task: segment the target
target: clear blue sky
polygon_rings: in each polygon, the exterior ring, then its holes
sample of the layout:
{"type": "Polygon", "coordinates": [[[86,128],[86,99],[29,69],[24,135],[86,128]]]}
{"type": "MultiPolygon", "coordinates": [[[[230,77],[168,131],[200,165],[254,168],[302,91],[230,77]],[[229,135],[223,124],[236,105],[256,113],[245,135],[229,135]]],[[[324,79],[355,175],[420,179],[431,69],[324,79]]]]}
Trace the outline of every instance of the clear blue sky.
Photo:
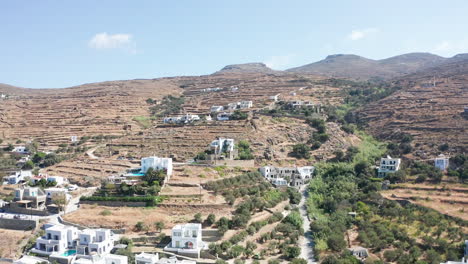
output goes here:
{"type": "Polygon", "coordinates": [[[231,1],[211,0],[124,1],[112,0],[47,1],[33,0],[4,0],[0,4],[0,83],[33,88],[50,88],[65,87],[99,81],[186,75],[200,75],[209,74],[228,64],[252,62],[264,62],[276,69],[285,69],[317,61],[330,54],[351,53],[374,59],[379,59],[409,52],[430,52],[445,56],[449,56],[468,51],[468,0],[404,0],[381,1],[371,0],[312,1],[240,0],[231,1]]]}

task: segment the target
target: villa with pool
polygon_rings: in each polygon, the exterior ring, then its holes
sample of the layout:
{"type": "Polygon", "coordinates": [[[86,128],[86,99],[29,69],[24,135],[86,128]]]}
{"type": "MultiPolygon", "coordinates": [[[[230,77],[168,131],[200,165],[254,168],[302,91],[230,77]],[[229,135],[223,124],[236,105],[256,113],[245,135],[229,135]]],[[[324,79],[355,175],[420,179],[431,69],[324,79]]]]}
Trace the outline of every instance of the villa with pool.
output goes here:
{"type": "Polygon", "coordinates": [[[44,226],[45,230],[45,235],[37,239],[35,247],[30,252],[43,256],[48,256],[50,261],[54,260],[63,264],[71,263],[78,259],[92,259],[91,256],[99,255],[103,257],[109,255],[119,237],[110,230],[108,229],[87,229],[81,230],[75,227],[57,224],[47,224],[44,226]]]}

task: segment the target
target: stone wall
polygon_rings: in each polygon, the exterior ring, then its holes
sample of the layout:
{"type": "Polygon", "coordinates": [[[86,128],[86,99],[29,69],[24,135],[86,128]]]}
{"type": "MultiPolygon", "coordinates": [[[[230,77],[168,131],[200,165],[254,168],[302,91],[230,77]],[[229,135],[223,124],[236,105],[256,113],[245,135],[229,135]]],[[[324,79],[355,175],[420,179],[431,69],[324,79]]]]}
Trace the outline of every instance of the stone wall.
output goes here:
{"type": "Polygon", "coordinates": [[[49,212],[45,210],[28,209],[24,208],[17,207],[13,207],[9,206],[11,207],[4,207],[5,211],[9,212],[10,213],[22,214],[29,215],[44,216],[48,216],[49,214],[49,212]]]}
{"type": "Polygon", "coordinates": [[[255,167],[255,163],[254,160],[208,160],[206,161],[197,161],[197,162],[214,166],[218,166],[237,167],[255,167]]]}
{"type": "Polygon", "coordinates": [[[80,201],[80,204],[95,204],[103,206],[116,207],[146,207],[146,202],[131,202],[113,201],[80,201]]]}
{"type": "Polygon", "coordinates": [[[0,218],[0,228],[18,230],[31,230],[35,229],[38,224],[37,220],[16,219],[0,218]]]}

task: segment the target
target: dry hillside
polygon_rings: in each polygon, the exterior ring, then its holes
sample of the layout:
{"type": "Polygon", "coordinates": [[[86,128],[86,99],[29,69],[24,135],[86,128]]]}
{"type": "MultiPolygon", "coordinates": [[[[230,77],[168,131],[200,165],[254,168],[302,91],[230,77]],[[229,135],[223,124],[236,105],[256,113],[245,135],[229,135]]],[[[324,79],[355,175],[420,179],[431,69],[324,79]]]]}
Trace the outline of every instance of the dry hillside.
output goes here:
{"type": "Polygon", "coordinates": [[[423,157],[431,152],[437,152],[437,147],[447,142],[453,151],[466,152],[468,145],[468,119],[463,116],[464,107],[468,105],[468,59],[461,62],[454,62],[430,69],[426,71],[408,76],[396,83],[404,88],[388,97],[368,105],[361,110],[362,117],[368,124],[368,128],[373,134],[383,138],[390,138],[397,132],[409,133],[415,137],[414,146],[423,157]]]}

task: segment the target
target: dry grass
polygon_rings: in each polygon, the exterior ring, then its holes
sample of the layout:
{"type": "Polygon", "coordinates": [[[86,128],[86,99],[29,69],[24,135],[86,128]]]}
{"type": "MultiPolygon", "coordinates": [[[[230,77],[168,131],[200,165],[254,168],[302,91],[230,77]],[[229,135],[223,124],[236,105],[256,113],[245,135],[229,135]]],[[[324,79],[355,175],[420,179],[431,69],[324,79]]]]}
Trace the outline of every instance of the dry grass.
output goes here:
{"type": "Polygon", "coordinates": [[[193,219],[193,216],[197,213],[201,213],[204,220],[208,214],[213,213],[218,217],[226,216],[230,217],[230,208],[226,207],[225,209],[213,208],[199,208],[187,206],[183,207],[172,207],[168,208],[164,207],[148,208],[114,207],[109,207],[94,205],[82,205],[79,210],[65,216],[65,220],[78,224],[90,227],[121,228],[124,228],[131,232],[136,223],[141,221],[150,226],[150,230],[155,230],[154,226],[154,222],[161,221],[165,223],[166,228],[170,228],[179,223],[185,223],[193,219]],[[112,214],[104,216],[102,212],[107,210],[112,214]]]}
{"type": "Polygon", "coordinates": [[[434,209],[444,214],[460,218],[464,220],[468,220],[468,188],[461,185],[454,185],[446,184],[444,189],[443,186],[438,186],[423,184],[405,184],[399,188],[381,192],[383,196],[391,200],[404,199],[416,204],[434,209]],[[433,188],[437,187],[437,189],[433,188]]]}
{"type": "Polygon", "coordinates": [[[20,247],[20,243],[25,239],[29,238],[31,235],[31,231],[21,231],[5,229],[0,229],[0,257],[7,258],[15,258],[19,257],[21,248],[20,247]]]}

